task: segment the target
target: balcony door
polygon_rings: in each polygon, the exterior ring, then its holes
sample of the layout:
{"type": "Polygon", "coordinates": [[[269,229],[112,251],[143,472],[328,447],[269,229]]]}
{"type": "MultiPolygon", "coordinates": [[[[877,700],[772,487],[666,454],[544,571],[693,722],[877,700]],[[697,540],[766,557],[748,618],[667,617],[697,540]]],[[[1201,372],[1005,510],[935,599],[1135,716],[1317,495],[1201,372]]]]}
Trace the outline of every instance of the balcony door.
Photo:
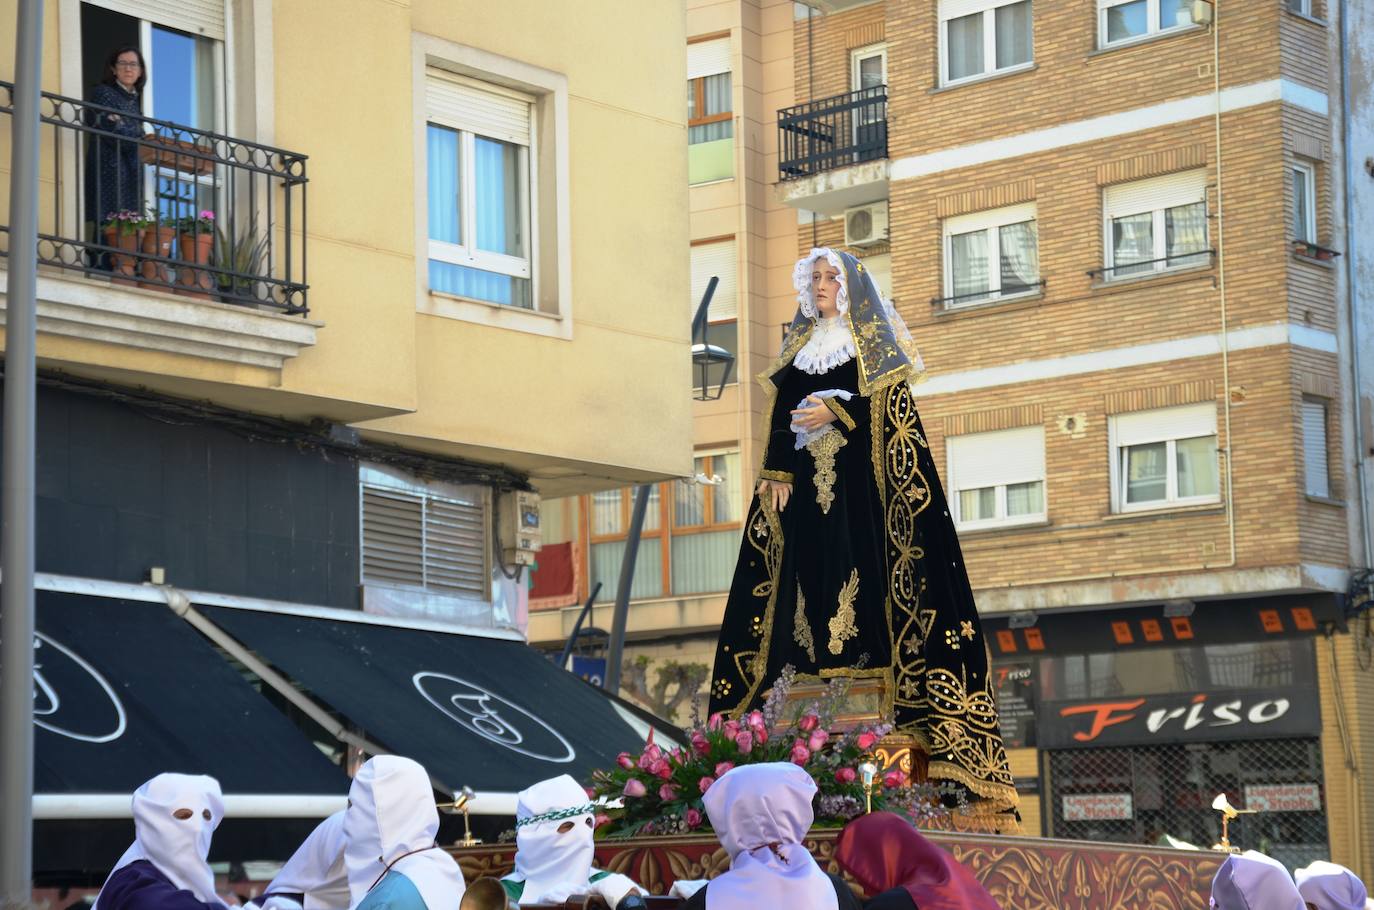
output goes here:
{"type": "Polygon", "coordinates": [[[879,93],[867,90],[879,89],[887,84],[887,57],[885,44],[876,44],[851,51],[851,91],[860,93],[858,106],[854,109],[852,120],[853,142],[856,149],[856,161],[866,161],[883,156],[874,150],[886,146],[885,105],[874,99],[873,103],[864,103],[869,97],[879,93]]]}

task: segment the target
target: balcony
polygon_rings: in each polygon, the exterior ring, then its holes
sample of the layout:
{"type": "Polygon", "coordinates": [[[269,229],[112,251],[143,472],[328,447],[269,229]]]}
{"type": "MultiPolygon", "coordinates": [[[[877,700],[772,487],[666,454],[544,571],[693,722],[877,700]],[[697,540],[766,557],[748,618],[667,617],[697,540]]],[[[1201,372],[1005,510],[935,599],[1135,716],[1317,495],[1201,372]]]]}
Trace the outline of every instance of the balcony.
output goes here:
{"type": "Polygon", "coordinates": [[[779,183],[777,192],[780,203],[833,216],[848,208],[886,199],[888,178],[886,105],[887,86],[876,86],[803,104],[778,111],[779,183]]]}
{"type": "MultiPolygon", "coordinates": [[[[318,323],[308,319],[306,264],[306,159],[304,155],[45,92],[40,106],[41,126],[38,323],[40,333],[277,369],[314,341],[318,323]]],[[[0,131],[8,133],[14,85],[0,81],[0,131]]],[[[0,223],[0,257],[8,257],[9,226],[0,223]]],[[[7,289],[8,270],[0,273],[0,295],[7,289]]]]}

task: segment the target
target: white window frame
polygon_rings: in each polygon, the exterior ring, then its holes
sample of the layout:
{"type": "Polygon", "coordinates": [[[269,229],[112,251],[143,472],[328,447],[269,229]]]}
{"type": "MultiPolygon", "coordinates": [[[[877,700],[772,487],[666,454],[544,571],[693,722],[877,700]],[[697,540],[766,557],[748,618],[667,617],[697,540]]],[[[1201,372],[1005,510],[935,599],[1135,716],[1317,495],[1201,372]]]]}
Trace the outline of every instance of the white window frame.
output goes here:
{"type": "Polygon", "coordinates": [[[886,86],[888,75],[888,66],[887,47],[885,42],[880,42],[851,50],[851,91],[861,91],[861,78],[860,65],[862,61],[876,56],[881,59],[882,84],[886,86]]]}
{"type": "Polygon", "coordinates": [[[1030,221],[1036,223],[1037,261],[1038,257],[1038,223],[1036,203],[1032,202],[953,217],[945,219],[942,226],[942,242],[944,261],[944,297],[948,299],[954,297],[953,250],[952,237],[980,231],[995,232],[995,243],[989,238],[989,289],[985,295],[946,304],[948,309],[979,305],[996,300],[1008,300],[1031,296],[1040,292],[1038,284],[1024,290],[1001,294],[1000,228],[1030,221]]]}
{"type": "Polygon", "coordinates": [[[1304,490],[1307,495],[1323,499],[1332,499],[1332,480],[1330,450],[1330,399],[1304,395],[1301,401],[1301,440],[1304,464],[1304,490]],[[1309,412],[1311,408],[1320,408],[1320,440],[1309,439],[1307,431],[1309,427],[1309,412]],[[1319,447],[1321,454],[1320,479],[1325,485],[1325,489],[1314,489],[1314,465],[1310,464],[1311,457],[1319,447]]]}
{"type": "Polygon", "coordinates": [[[939,74],[941,87],[959,85],[982,80],[994,75],[1016,72],[1034,67],[1034,1],[1031,8],[1031,25],[1032,37],[1031,58],[1023,63],[1001,68],[996,68],[996,9],[1011,5],[1021,0],[963,0],[959,2],[946,0],[940,4],[938,16],[939,74]],[[979,13],[983,14],[983,52],[984,68],[982,72],[954,79],[949,78],[948,21],[979,13]]]}
{"type": "Polygon", "coordinates": [[[1178,496],[1177,442],[1210,436],[1217,439],[1217,448],[1220,453],[1215,402],[1112,415],[1109,419],[1110,477],[1113,512],[1118,514],[1166,510],[1199,505],[1215,504],[1221,502],[1221,491],[1225,478],[1218,461],[1217,493],[1199,496],[1183,497],[1178,496]],[[1128,448],[1166,442],[1166,495],[1164,499],[1133,503],[1127,503],[1126,465],[1128,448]],[[1121,422],[1148,414],[1163,425],[1177,428],[1144,433],[1131,432],[1126,440],[1121,422]]]}
{"type": "MultiPolygon", "coordinates": [[[[537,124],[532,114],[537,99],[526,93],[513,91],[494,84],[449,74],[437,75],[429,73],[427,79],[448,79],[489,95],[511,98],[530,105],[529,144],[523,145],[506,137],[483,136],[517,146],[519,193],[525,204],[519,214],[521,234],[526,238],[527,256],[520,257],[483,250],[471,242],[452,243],[428,239],[428,259],[531,281],[530,301],[538,301],[537,274],[530,264],[538,258],[536,202],[530,196],[530,187],[538,183],[535,151],[538,147],[537,124]]],[[[440,113],[426,111],[426,126],[435,125],[459,133],[460,193],[459,240],[468,241],[475,237],[477,220],[475,163],[476,133],[470,127],[440,113]]]]}
{"type": "MultiPolygon", "coordinates": [[[[1211,227],[1209,210],[1205,211],[1207,237],[1205,249],[1194,253],[1182,254],[1175,258],[1207,257],[1205,262],[1182,262],[1171,265],[1167,260],[1167,238],[1165,212],[1170,209],[1201,203],[1206,210],[1207,202],[1205,175],[1199,175],[1198,185],[1161,193],[1149,208],[1127,205],[1114,205],[1110,202],[1111,188],[1106,188],[1103,194],[1103,223],[1104,281],[1127,281],[1168,271],[1194,269],[1210,263],[1211,227]],[[1122,268],[1141,267],[1124,274],[1116,275],[1115,248],[1113,236],[1113,219],[1146,214],[1152,214],[1152,262],[1147,269],[1144,263],[1128,263],[1122,268]]],[[[1127,185],[1143,186],[1164,181],[1180,175],[1166,175],[1166,177],[1133,182],[1127,185]]]]}
{"type": "Polygon", "coordinates": [[[1312,0],[1297,0],[1295,9],[1293,0],[1285,0],[1285,7],[1291,12],[1310,17],[1314,17],[1312,0]]]}
{"type": "MultiPolygon", "coordinates": [[[[1289,172],[1290,179],[1295,174],[1301,174],[1303,189],[1306,195],[1307,208],[1304,229],[1307,236],[1291,238],[1313,244],[1317,244],[1317,213],[1316,168],[1312,163],[1301,160],[1296,160],[1290,165],[1289,172]]],[[[1297,201],[1296,196],[1291,203],[1296,209],[1297,201]]],[[[1296,219],[1290,218],[1290,226],[1296,219]]]]}
{"type": "Polygon", "coordinates": [[[1138,0],[1098,0],[1098,45],[1099,49],[1120,47],[1143,41],[1147,41],[1159,36],[1201,27],[1190,21],[1185,24],[1176,25],[1165,28],[1160,28],[1160,0],[1147,0],[1147,29],[1145,34],[1113,41],[1108,41],[1107,11],[1114,7],[1137,1],[1138,0]]]}
{"type": "Polygon", "coordinates": [[[946,451],[950,489],[949,504],[956,528],[962,531],[989,528],[1003,528],[1045,523],[1048,513],[1048,501],[1044,449],[1044,431],[1042,426],[1032,426],[947,437],[946,451]],[[997,482],[962,486],[961,464],[965,462],[965,453],[956,451],[966,446],[989,446],[996,450],[999,458],[1019,448],[1031,450],[1031,454],[1022,457],[1016,467],[1006,467],[1007,474],[997,476],[997,482]],[[1040,512],[1026,515],[1007,516],[1007,490],[1009,486],[1037,482],[1041,484],[1042,508],[1040,512]],[[994,517],[965,521],[962,516],[962,492],[990,488],[995,488],[996,503],[994,517]]]}
{"type": "Polygon", "coordinates": [[[421,313],[565,340],[573,338],[570,176],[569,92],[567,75],[419,32],[412,34],[412,112],[414,161],[414,213],[416,310],[421,313]],[[431,67],[532,97],[530,164],[528,172],[529,245],[533,310],[435,293],[429,291],[428,190],[426,76],[431,67]]]}

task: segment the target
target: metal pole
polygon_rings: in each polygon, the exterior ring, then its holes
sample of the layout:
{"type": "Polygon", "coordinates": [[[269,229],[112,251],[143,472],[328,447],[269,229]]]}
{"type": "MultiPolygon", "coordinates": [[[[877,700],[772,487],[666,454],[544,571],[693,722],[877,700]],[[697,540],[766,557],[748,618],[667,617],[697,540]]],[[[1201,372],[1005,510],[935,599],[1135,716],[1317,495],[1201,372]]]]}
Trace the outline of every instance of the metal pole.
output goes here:
{"type": "Polygon", "coordinates": [[[567,663],[582,627],[602,587],[602,583],[598,581],[593,587],[590,594],[578,616],[558,660],[557,665],[560,669],[567,669],[567,663]]]}
{"type": "Polygon", "coordinates": [[[625,551],[620,571],[607,660],[607,668],[604,689],[614,695],[619,693],[624,643],[625,638],[629,599],[643,522],[651,490],[650,485],[641,485],[637,487],[625,551]]]}
{"type": "Polygon", "coordinates": [[[17,44],[14,82],[8,264],[9,268],[3,406],[3,469],[0,478],[0,615],[0,739],[6,744],[0,754],[0,876],[0,904],[25,904],[31,899],[33,760],[33,660],[34,622],[35,348],[38,208],[39,105],[41,100],[42,0],[20,0],[18,5],[17,44]]]}

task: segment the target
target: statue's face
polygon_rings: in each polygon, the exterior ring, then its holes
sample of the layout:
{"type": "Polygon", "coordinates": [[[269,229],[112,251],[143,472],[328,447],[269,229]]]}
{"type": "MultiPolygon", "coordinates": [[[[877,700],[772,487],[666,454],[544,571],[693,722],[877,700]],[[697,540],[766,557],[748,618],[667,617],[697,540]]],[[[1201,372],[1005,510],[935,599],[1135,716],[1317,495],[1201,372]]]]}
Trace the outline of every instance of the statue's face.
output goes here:
{"type": "Polygon", "coordinates": [[[818,313],[822,318],[831,318],[838,314],[837,298],[840,288],[839,271],[825,259],[818,259],[811,275],[811,282],[818,313]]]}

